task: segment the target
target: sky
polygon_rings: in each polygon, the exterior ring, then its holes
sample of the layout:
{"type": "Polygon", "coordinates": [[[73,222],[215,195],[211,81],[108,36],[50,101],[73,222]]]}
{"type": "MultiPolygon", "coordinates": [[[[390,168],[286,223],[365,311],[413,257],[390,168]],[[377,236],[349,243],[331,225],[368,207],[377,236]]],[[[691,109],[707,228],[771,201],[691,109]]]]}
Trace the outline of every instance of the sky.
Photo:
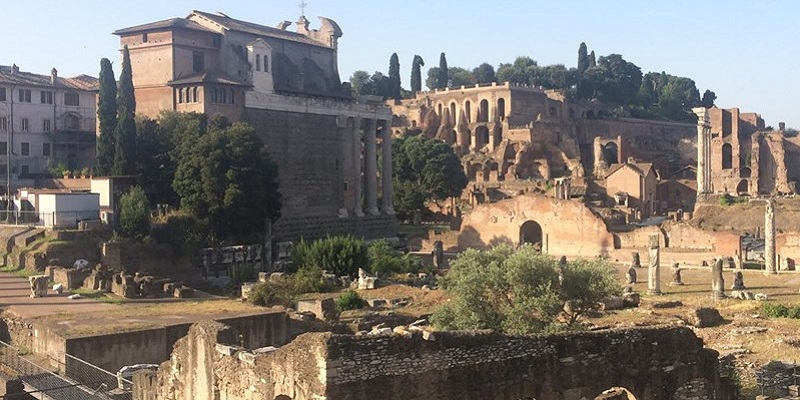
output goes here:
{"type": "MultiPolygon", "coordinates": [[[[617,52],[646,72],[653,71],[692,78],[701,92],[710,89],[716,93],[718,106],[760,113],[768,126],[783,121],[790,127],[800,128],[800,79],[795,78],[800,63],[795,22],[800,19],[800,2],[789,0],[754,1],[616,0],[456,0],[306,0],[305,14],[315,29],[319,26],[317,16],[329,17],[339,24],[344,34],[339,43],[339,67],[341,80],[346,82],[355,70],[387,72],[390,55],[396,51],[400,60],[403,85],[407,89],[412,58],[417,53],[426,61],[422,79],[428,67],[437,66],[440,52],[446,52],[448,65],[471,69],[486,61],[496,67],[522,55],[531,57],[541,65],[557,64],[575,67],[579,44],[583,42],[599,56],[617,52]]],[[[71,0],[2,0],[3,30],[7,34],[0,42],[0,65],[16,64],[24,71],[46,74],[55,66],[62,77],[83,74],[98,76],[100,58],[108,58],[119,65],[119,39],[111,33],[118,29],[175,17],[185,17],[193,10],[224,13],[233,18],[273,26],[284,20],[295,21],[301,12],[299,0],[71,0]]]]}

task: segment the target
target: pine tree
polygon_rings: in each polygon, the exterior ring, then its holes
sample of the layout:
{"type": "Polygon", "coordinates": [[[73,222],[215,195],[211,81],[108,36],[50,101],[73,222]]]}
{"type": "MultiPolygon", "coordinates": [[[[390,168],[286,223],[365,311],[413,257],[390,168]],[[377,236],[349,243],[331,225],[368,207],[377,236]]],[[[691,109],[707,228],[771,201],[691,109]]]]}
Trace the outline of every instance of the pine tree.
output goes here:
{"type": "Polygon", "coordinates": [[[127,45],[123,48],[123,54],[122,69],[119,80],[119,86],[117,102],[118,108],[118,121],[115,133],[115,145],[114,162],[111,173],[117,175],[127,175],[135,173],[136,149],[135,101],[134,90],[132,80],[132,72],[129,51],[127,45]]]}
{"type": "Polygon", "coordinates": [[[424,61],[419,55],[415,55],[413,59],[412,65],[412,69],[410,81],[411,89],[413,92],[417,92],[421,91],[422,86],[421,73],[421,66],[425,66],[424,61]]]}
{"type": "Polygon", "coordinates": [[[592,51],[591,52],[589,56],[589,67],[596,67],[597,65],[595,53],[596,52],[592,51]]]}
{"type": "Polygon", "coordinates": [[[397,53],[393,53],[390,58],[389,71],[388,70],[389,86],[389,97],[400,100],[401,96],[400,64],[397,53]]]}
{"type": "Polygon", "coordinates": [[[115,141],[115,131],[117,123],[117,85],[111,62],[104,57],[100,62],[101,66],[99,77],[99,84],[98,107],[97,112],[99,124],[99,136],[97,140],[97,169],[98,174],[103,175],[110,173],[114,163],[115,141]]]}
{"type": "Polygon", "coordinates": [[[437,80],[437,88],[447,88],[448,86],[449,78],[447,62],[446,57],[443,51],[440,56],[440,60],[438,73],[437,80]]]}
{"type": "Polygon", "coordinates": [[[578,54],[577,69],[579,74],[582,74],[585,70],[589,68],[589,59],[587,47],[585,43],[581,42],[579,47],[578,54]]]}

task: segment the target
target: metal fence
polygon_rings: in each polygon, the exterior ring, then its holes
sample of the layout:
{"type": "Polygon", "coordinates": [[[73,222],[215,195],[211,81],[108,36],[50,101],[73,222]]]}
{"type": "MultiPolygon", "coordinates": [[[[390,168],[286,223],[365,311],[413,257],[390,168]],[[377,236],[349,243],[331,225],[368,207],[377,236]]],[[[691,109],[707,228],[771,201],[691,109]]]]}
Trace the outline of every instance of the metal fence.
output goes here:
{"type": "Polygon", "coordinates": [[[22,356],[23,352],[7,343],[0,341],[0,364],[16,372],[23,386],[25,393],[37,399],[70,400],[132,400],[130,389],[131,381],[123,380],[127,390],[119,390],[116,375],[75,357],[66,354],[66,365],[62,364],[60,370],[67,371],[67,376],[60,375],[22,356]]]}
{"type": "Polygon", "coordinates": [[[0,210],[0,224],[10,225],[33,226],[37,226],[72,229],[77,228],[79,223],[86,220],[99,220],[100,217],[99,212],[88,211],[76,212],[38,212],[34,211],[0,210]]]}

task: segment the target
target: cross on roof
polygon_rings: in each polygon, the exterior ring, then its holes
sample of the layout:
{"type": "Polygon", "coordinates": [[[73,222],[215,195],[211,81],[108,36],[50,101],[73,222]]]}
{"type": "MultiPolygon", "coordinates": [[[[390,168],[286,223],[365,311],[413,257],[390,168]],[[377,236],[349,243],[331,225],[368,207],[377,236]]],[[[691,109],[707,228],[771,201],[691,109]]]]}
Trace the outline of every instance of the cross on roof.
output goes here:
{"type": "Polygon", "coordinates": [[[301,9],[301,16],[305,17],[305,8],[308,4],[303,0],[301,0],[299,6],[301,9]]]}

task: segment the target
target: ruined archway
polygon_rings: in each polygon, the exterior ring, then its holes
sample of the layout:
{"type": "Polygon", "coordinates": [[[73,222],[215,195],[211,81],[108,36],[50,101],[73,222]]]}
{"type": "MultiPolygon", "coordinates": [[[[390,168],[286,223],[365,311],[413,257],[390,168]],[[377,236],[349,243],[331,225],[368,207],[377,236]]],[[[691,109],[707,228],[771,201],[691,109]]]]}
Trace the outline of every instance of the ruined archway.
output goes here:
{"type": "Polygon", "coordinates": [[[606,164],[609,165],[618,163],[618,158],[619,152],[618,145],[614,142],[608,142],[603,148],[603,158],[606,164]]]}
{"type": "Polygon", "coordinates": [[[450,107],[450,115],[452,119],[451,122],[454,125],[458,124],[457,119],[457,112],[456,114],[457,109],[457,105],[455,102],[451,102],[450,107]]]}
{"type": "Polygon", "coordinates": [[[480,101],[479,106],[479,110],[477,120],[477,122],[488,122],[488,109],[489,111],[488,101],[484,99],[480,101]]]}
{"type": "Polygon", "coordinates": [[[292,400],[292,398],[288,396],[284,395],[277,395],[274,400],[292,400]]]}
{"type": "Polygon", "coordinates": [[[485,126],[480,126],[476,128],[476,140],[475,147],[479,149],[483,147],[489,143],[489,129],[485,126]]]}
{"type": "Polygon", "coordinates": [[[501,98],[497,100],[497,114],[498,112],[497,120],[502,121],[503,121],[506,115],[505,104],[505,99],[501,98]]]}
{"type": "Polygon", "coordinates": [[[722,147],[722,169],[732,169],[732,145],[729,143],[725,143],[722,147]]]}
{"type": "Polygon", "coordinates": [[[736,193],[739,195],[745,194],[749,193],[749,189],[748,180],[744,179],[742,179],[738,184],[736,188],[736,193]]]}
{"type": "Polygon", "coordinates": [[[471,105],[470,101],[467,100],[464,105],[465,116],[466,116],[467,123],[471,123],[471,105]]]}
{"type": "Polygon", "coordinates": [[[537,221],[530,220],[522,224],[520,228],[520,237],[519,244],[530,244],[537,248],[540,252],[543,247],[543,231],[541,226],[537,221]]]}

